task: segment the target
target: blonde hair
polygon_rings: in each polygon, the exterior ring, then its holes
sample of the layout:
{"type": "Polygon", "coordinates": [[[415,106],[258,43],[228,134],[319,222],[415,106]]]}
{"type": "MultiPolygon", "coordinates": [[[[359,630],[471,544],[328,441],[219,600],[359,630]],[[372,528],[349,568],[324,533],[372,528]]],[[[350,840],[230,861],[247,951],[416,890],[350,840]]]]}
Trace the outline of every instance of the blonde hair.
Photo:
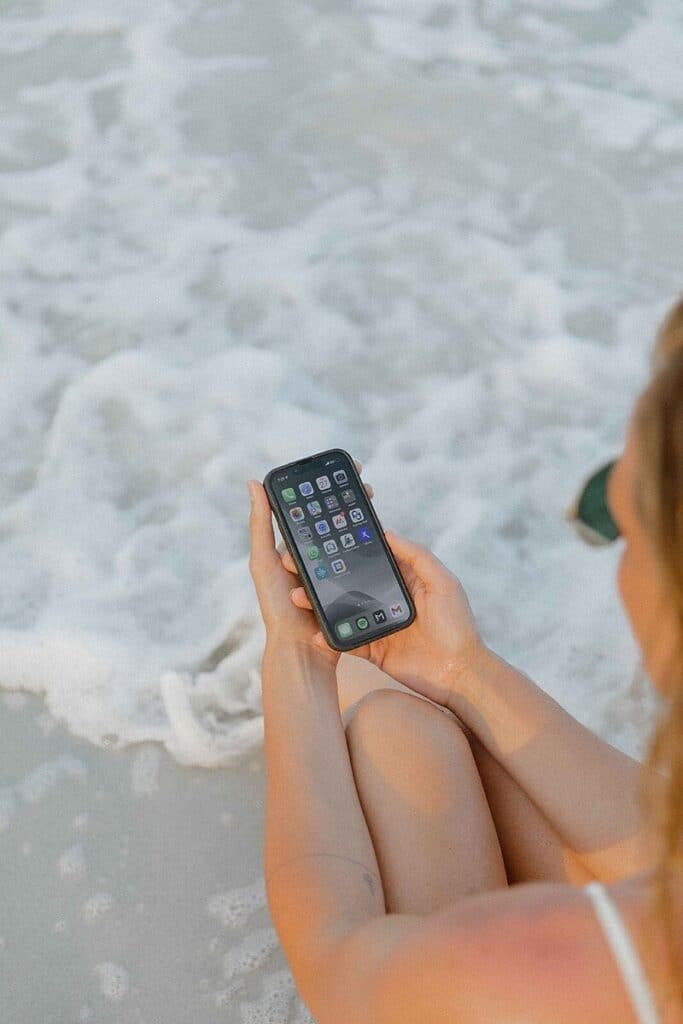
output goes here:
{"type": "Polygon", "coordinates": [[[674,989],[671,995],[683,1008],[683,978],[680,973],[681,953],[677,947],[672,888],[672,882],[683,865],[683,295],[668,312],[658,330],[651,360],[652,377],[638,403],[635,422],[640,449],[637,480],[644,527],[653,546],[665,602],[675,612],[677,628],[674,656],[666,682],[667,702],[650,739],[642,780],[641,793],[654,826],[658,850],[652,902],[649,909],[653,920],[663,921],[674,989]]]}

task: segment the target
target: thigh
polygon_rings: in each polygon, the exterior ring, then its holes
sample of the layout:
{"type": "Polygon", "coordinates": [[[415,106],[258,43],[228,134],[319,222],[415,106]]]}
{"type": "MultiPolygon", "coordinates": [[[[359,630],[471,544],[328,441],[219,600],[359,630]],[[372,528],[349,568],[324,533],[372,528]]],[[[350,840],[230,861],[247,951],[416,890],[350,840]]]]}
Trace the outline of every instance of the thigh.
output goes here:
{"type": "Polygon", "coordinates": [[[564,842],[545,816],[519,784],[507,772],[469,729],[464,729],[476,763],[495,825],[505,864],[509,885],[530,881],[563,881],[577,885],[583,885],[595,877],[564,842]]]}
{"type": "Polygon", "coordinates": [[[428,913],[450,904],[460,895],[508,885],[498,838],[472,751],[457,720],[418,696],[389,689],[375,689],[354,704],[346,726],[347,742],[358,794],[371,835],[383,881],[387,912],[428,913]]]}
{"type": "Polygon", "coordinates": [[[409,690],[390,676],[363,660],[349,655],[341,655],[338,671],[340,707],[345,725],[351,719],[364,695],[384,687],[390,692],[407,693],[441,711],[444,716],[453,718],[468,739],[495,826],[509,884],[539,880],[562,881],[580,885],[595,878],[566,845],[548,820],[523,789],[506,771],[456,715],[409,690]]]}

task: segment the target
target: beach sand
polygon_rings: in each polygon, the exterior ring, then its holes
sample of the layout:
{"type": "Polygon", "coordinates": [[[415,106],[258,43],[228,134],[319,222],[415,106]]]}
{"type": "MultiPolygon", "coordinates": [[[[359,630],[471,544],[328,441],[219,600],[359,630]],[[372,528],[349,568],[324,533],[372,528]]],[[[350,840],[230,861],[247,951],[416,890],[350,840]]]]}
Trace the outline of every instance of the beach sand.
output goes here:
{"type": "Polygon", "coordinates": [[[248,1002],[255,992],[248,963],[239,965],[240,955],[251,952],[254,967],[267,958],[269,977],[286,964],[270,926],[262,883],[263,762],[259,755],[238,768],[206,770],[181,766],[157,744],[137,744],[119,751],[102,749],[72,736],[45,711],[42,700],[9,692],[0,699],[0,734],[3,748],[0,805],[3,895],[0,919],[0,984],[3,1022],[15,1024],[61,1024],[90,1021],[129,1024],[206,1024],[243,1019],[231,982],[239,981],[242,1001],[248,1002]],[[246,932],[252,937],[248,948],[241,949],[246,932]]]}
{"type": "MultiPolygon", "coordinates": [[[[3,1021],[21,1024],[84,1022],[131,1024],[212,1024],[216,1022],[304,1022],[312,1020],[298,997],[265,902],[262,854],[265,772],[262,752],[231,769],[183,768],[159,744],[145,743],[110,751],[74,737],[46,711],[43,700],[17,691],[0,696],[0,735],[2,739],[2,784],[0,788],[0,844],[4,876],[2,913],[0,917],[0,983],[3,1021]]],[[[363,661],[343,655],[338,673],[342,712],[375,685],[403,686],[363,661]]]]}

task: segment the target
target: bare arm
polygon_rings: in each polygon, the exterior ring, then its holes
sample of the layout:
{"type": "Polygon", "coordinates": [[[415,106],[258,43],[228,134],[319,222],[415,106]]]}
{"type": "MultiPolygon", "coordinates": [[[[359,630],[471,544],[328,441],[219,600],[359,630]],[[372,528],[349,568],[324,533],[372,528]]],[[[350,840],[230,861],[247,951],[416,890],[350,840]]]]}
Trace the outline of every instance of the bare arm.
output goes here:
{"type": "Polygon", "coordinates": [[[479,656],[455,676],[447,704],[531,798],[586,867],[600,879],[610,883],[653,866],[655,855],[652,832],[638,796],[643,766],[587,729],[528,677],[483,645],[479,656]]]}

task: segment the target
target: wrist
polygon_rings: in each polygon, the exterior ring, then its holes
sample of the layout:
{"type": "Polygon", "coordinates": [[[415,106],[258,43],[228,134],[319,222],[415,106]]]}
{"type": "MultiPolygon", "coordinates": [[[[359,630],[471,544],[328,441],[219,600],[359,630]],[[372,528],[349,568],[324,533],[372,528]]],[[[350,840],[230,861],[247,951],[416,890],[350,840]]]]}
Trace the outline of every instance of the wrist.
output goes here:
{"type": "Polygon", "coordinates": [[[321,676],[331,676],[336,680],[336,662],[338,655],[331,658],[329,653],[315,645],[299,638],[295,639],[282,634],[270,634],[267,638],[262,661],[262,675],[283,672],[289,675],[294,671],[302,677],[321,676]]]}
{"type": "Polygon", "coordinates": [[[482,639],[478,639],[449,659],[444,668],[444,679],[447,695],[446,707],[454,713],[458,714],[458,707],[464,698],[469,704],[478,705],[482,692],[487,669],[495,655],[482,639]]]}

